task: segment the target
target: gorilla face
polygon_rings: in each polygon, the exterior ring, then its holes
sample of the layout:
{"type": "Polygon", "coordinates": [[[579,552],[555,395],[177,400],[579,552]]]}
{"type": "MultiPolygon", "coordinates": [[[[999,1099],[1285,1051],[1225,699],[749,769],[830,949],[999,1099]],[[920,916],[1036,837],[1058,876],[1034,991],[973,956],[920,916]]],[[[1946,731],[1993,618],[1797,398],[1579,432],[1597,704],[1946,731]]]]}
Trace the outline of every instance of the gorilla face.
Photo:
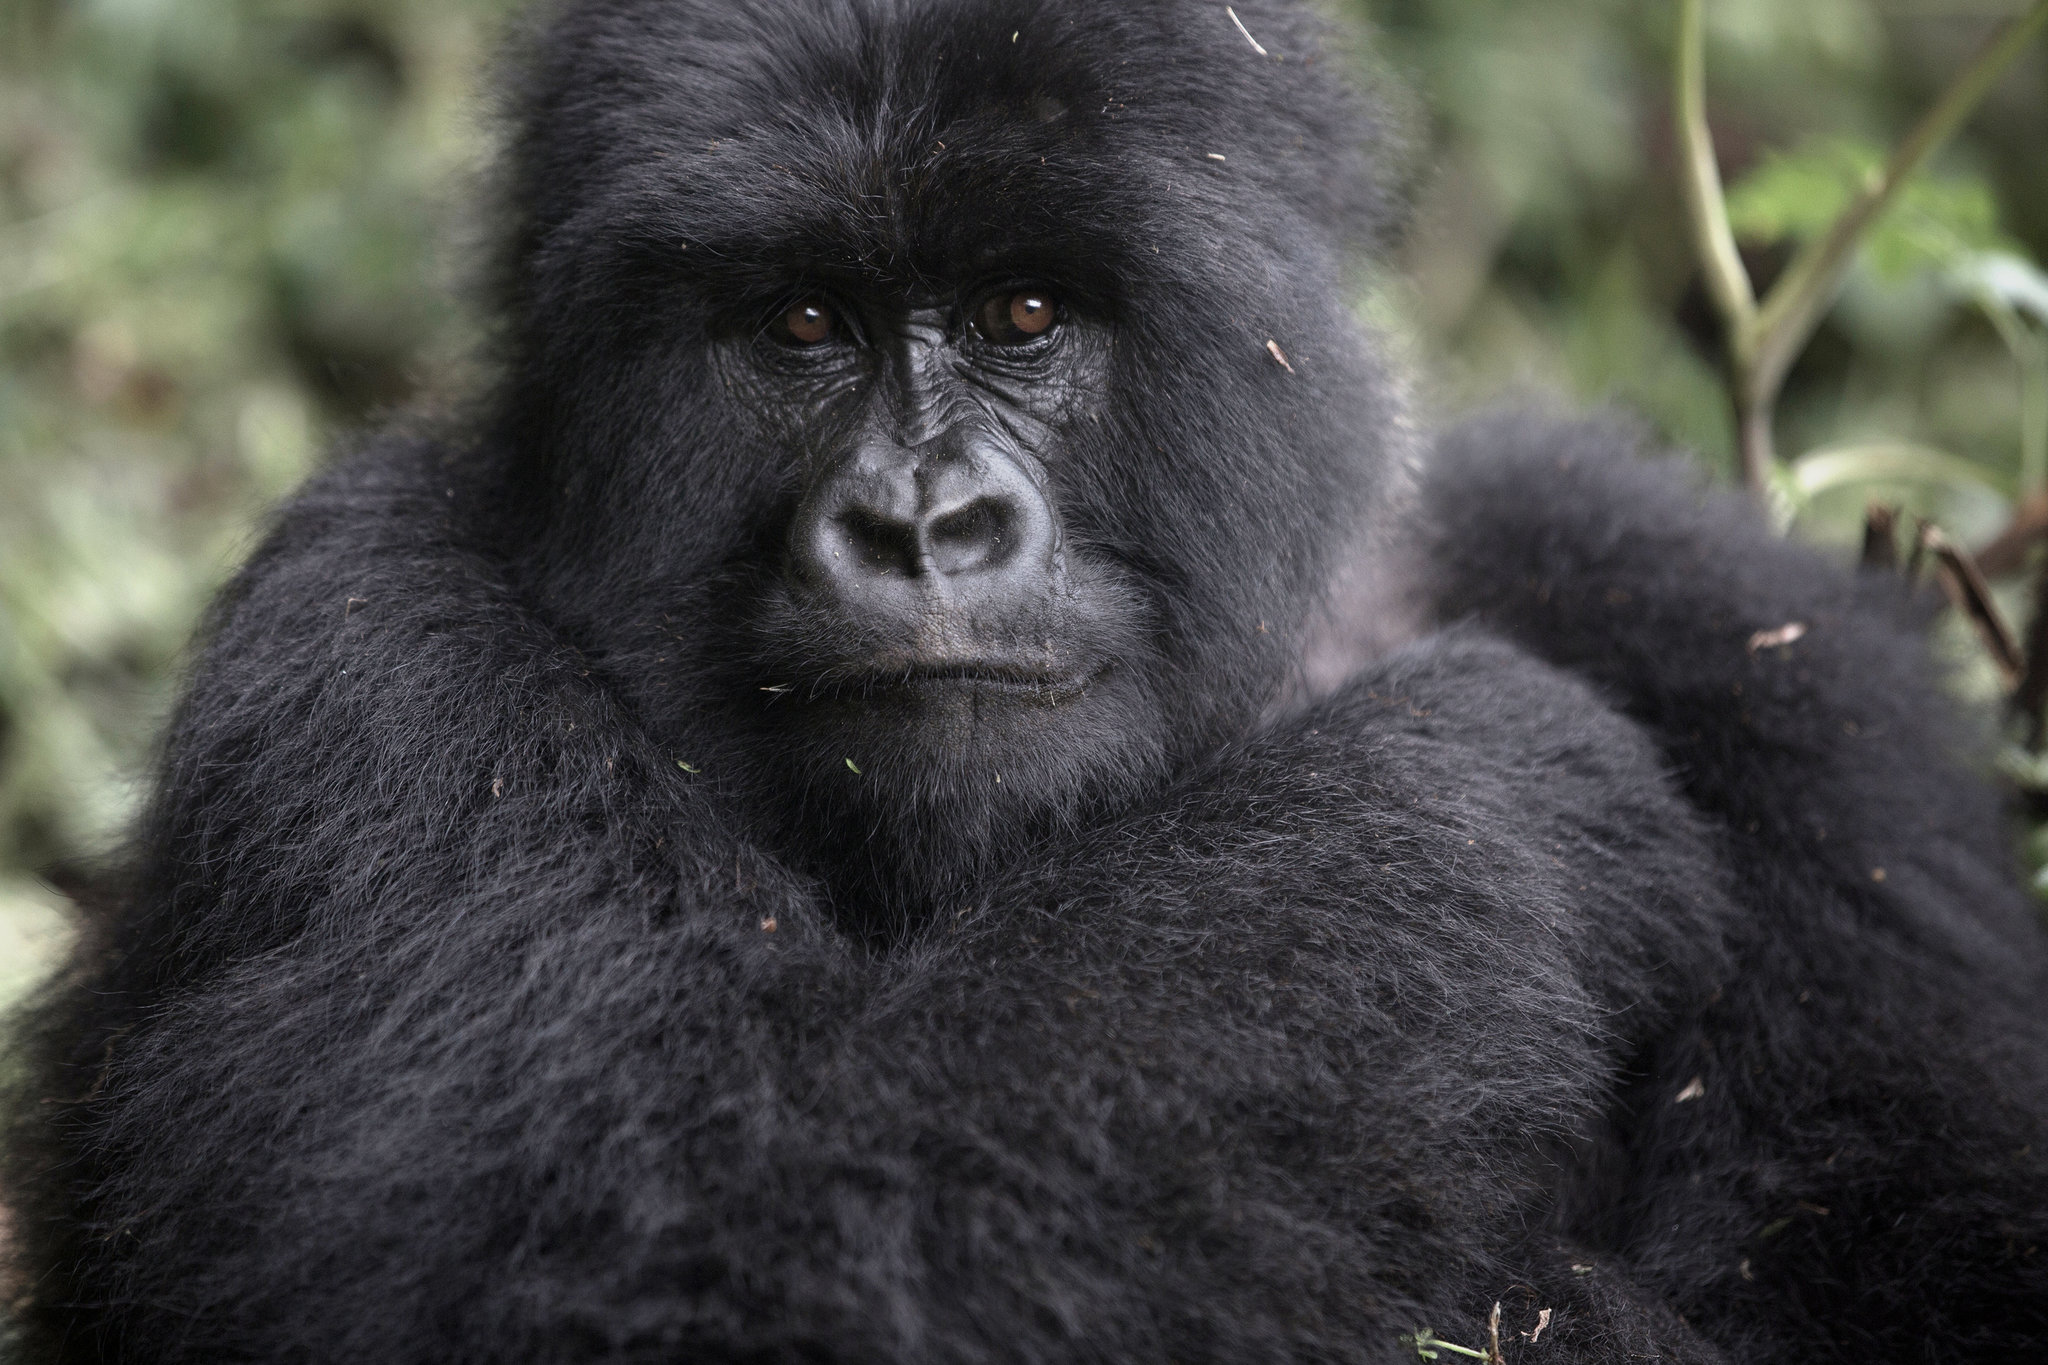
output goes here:
{"type": "Polygon", "coordinates": [[[975,718],[1077,702],[1112,671],[1116,641],[1135,634],[1107,565],[1066,553],[1063,520],[1051,497],[1047,460],[1073,408],[1098,409],[1104,339],[1046,286],[1010,284],[980,290],[969,302],[919,300],[907,307],[855,308],[817,297],[791,307],[767,328],[749,374],[767,416],[795,415],[790,443],[828,451],[794,515],[774,609],[763,623],[764,657],[825,695],[902,693],[934,734],[967,747],[983,742],[975,718]]]}
{"type": "Polygon", "coordinates": [[[980,813],[1055,805],[1112,774],[1156,766],[1163,728],[1148,680],[1157,628],[1138,573],[1102,545],[1070,533],[1064,470],[1074,457],[1068,431],[1102,419],[1112,328],[1082,292],[1000,274],[949,297],[872,295],[848,280],[828,294],[821,285],[773,317],[748,345],[730,348],[731,387],[802,474],[779,558],[767,563],[746,616],[755,642],[738,683],[776,689],[762,719],[787,756],[840,789],[849,771],[895,789],[888,800],[925,807],[986,785],[980,813]]]}
{"type": "Polygon", "coordinates": [[[534,591],[656,728],[801,847],[791,857],[919,903],[1037,834],[1156,786],[1180,759],[1250,724],[1295,682],[1335,560],[1354,551],[1400,417],[1342,299],[1340,250],[1374,222],[1374,189],[1360,171],[1369,131],[1321,55],[1321,31],[1292,11],[1239,7],[1272,41],[1265,56],[1241,40],[1221,8],[1156,0],[1055,19],[1002,1],[586,5],[559,23],[532,64],[512,199],[527,208],[508,259],[515,359],[504,442],[517,451],[534,591]],[[818,829],[844,831],[843,848],[819,848],[818,829]]]}

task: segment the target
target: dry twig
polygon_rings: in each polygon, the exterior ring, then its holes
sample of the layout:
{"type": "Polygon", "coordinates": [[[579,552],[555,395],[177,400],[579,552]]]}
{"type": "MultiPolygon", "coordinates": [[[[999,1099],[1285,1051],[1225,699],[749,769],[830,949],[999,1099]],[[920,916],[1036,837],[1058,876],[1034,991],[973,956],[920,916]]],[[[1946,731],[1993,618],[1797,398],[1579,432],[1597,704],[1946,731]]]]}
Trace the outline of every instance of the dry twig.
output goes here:
{"type": "Polygon", "coordinates": [[[1899,510],[1897,506],[1871,502],[1867,509],[1860,561],[1863,568],[1873,570],[1896,570],[1898,563],[1896,532],[1899,510]]]}
{"type": "Polygon", "coordinates": [[[1935,560],[1937,576],[1952,605],[1972,621],[2010,691],[2018,687],[2025,670],[2025,662],[2011,630],[1992,596],[1984,576],[1970,555],[1947,539],[1937,526],[1918,518],[1917,550],[1921,549],[1935,560]]]}

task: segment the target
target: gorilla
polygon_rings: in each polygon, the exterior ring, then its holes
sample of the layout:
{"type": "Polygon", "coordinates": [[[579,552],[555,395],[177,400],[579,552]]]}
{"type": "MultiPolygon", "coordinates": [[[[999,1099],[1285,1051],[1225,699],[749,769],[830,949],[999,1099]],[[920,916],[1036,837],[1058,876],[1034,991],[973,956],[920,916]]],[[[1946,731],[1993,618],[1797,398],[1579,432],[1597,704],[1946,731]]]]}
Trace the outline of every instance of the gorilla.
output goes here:
{"type": "Polygon", "coordinates": [[[475,413],[366,437],[293,499],[215,608],[133,844],[94,898],[76,956],[18,1026],[6,1158],[15,1352],[26,1362],[844,1362],[1801,1362],[2029,1360],[2048,1338],[2048,940],[2013,874],[2002,810],[1941,699],[1914,606],[1772,536],[1745,504],[1704,492],[1620,425],[1515,412],[1428,434],[1408,415],[1402,374],[1352,314],[1347,269],[1395,230],[1390,121],[1305,4],[1251,0],[570,0],[536,27],[511,82],[499,380],[475,413]]]}

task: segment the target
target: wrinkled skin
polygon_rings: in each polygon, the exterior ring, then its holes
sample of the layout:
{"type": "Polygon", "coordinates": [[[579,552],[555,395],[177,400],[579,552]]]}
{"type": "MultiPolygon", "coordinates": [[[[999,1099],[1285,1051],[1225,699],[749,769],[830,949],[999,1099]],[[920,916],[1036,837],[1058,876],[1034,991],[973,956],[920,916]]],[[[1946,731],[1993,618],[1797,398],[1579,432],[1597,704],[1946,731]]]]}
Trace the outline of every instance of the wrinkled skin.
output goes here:
{"type": "Polygon", "coordinates": [[[1857,584],[1603,427],[1516,413],[1424,437],[1347,303],[1341,266],[1388,226],[1381,123],[1319,24],[1284,0],[1221,7],[1187,0],[582,0],[536,34],[512,96],[502,384],[473,424],[368,437],[297,495],[215,608],[144,819],[65,972],[24,1017],[7,1108],[16,1357],[33,1362],[1412,1362],[1423,1332],[1519,1363],[2019,1360],[2048,1332],[2048,944],[2011,870],[1994,794],[1958,759],[1915,625],[1887,584],[1857,584]]]}

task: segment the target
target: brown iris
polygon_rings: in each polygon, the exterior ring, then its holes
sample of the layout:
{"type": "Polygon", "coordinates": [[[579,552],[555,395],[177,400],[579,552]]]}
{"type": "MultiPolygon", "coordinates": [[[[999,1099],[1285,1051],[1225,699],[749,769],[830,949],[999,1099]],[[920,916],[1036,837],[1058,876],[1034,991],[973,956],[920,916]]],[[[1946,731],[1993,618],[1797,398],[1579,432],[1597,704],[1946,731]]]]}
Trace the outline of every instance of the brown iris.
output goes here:
{"type": "Polygon", "coordinates": [[[798,346],[815,346],[829,339],[836,331],[836,318],[830,309],[817,301],[806,301],[793,306],[778,318],[775,327],[778,338],[788,344],[798,346]]]}
{"type": "Polygon", "coordinates": [[[1020,290],[991,296],[978,311],[975,321],[976,330],[987,340],[998,345],[1013,346],[1027,344],[1048,332],[1057,320],[1057,303],[1050,294],[1042,290],[1020,290]]]}

